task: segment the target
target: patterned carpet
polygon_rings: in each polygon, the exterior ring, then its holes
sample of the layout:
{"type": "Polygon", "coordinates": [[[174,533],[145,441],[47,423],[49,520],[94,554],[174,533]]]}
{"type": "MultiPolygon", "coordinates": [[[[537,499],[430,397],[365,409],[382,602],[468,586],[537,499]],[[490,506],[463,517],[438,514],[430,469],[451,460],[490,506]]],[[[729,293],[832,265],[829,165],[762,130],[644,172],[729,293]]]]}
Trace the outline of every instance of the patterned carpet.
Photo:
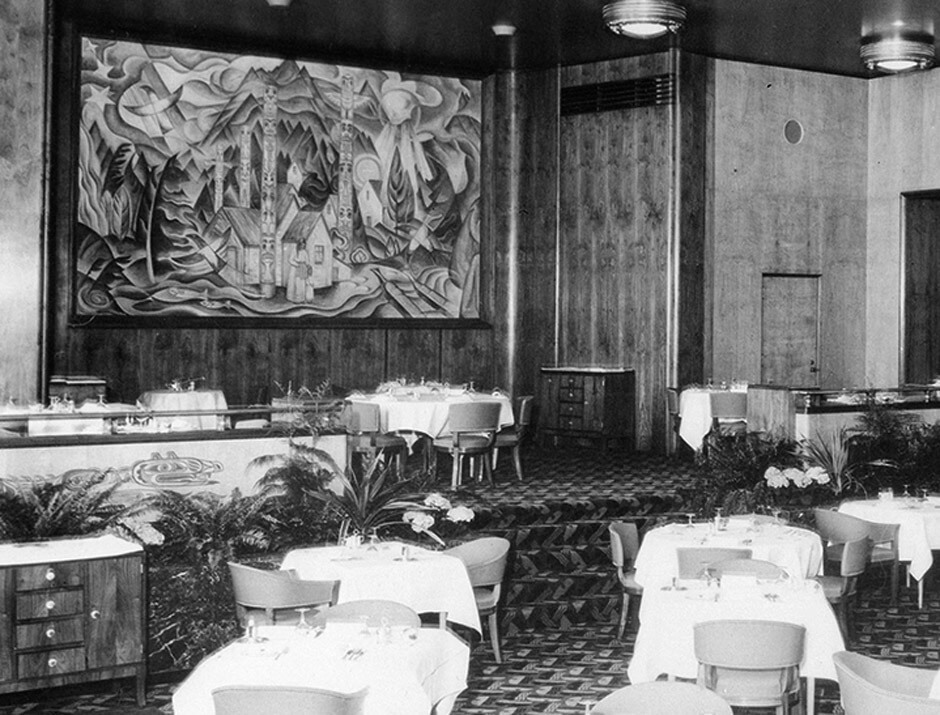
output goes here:
{"type": "MultiPolygon", "coordinates": [[[[468,688],[458,699],[454,715],[522,715],[532,713],[585,714],[585,707],[627,683],[626,669],[631,656],[634,633],[628,632],[622,642],[617,640],[615,621],[619,605],[606,554],[606,521],[624,516],[654,519],[681,510],[674,490],[693,481],[694,471],[689,463],[652,457],[578,448],[530,449],[524,455],[526,481],[516,482],[509,457],[501,459],[494,486],[471,484],[462,489],[459,496],[478,511],[475,530],[506,535],[513,543],[514,558],[506,585],[502,619],[504,664],[495,664],[488,643],[474,642],[468,688]]],[[[864,578],[850,649],[900,664],[928,668],[940,668],[940,594],[928,584],[924,610],[917,610],[915,588],[903,588],[899,605],[891,606],[883,574],[873,573],[864,578]]],[[[132,682],[59,689],[0,697],[0,715],[27,713],[125,713],[139,715],[169,714],[174,681],[150,684],[146,709],[134,706],[132,682]]],[[[825,681],[817,683],[817,712],[824,715],[837,711],[838,685],[825,681]]],[[[442,477],[450,464],[440,465],[442,477]]]]}

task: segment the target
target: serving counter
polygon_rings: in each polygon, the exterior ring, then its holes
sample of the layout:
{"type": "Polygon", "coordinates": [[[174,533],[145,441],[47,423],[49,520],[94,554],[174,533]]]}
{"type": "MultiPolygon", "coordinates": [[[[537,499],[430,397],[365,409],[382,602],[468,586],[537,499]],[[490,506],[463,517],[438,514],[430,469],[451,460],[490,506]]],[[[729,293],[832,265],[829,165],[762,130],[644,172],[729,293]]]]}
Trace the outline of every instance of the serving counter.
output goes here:
{"type": "MultiPolygon", "coordinates": [[[[297,410],[253,406],[202,410],[163,410],[158,413],[139,409],[84,413],[52,412],[16,414],[8,411],[1,416],[6,429],[0,440],[0,479],[9,482],[34,482],[63,476],[104,472],[122,484],[115,494],[132,500],[136,494],[166,489],[188,491],[209,491],[229,495],[235,488],[244,494],[251,493],[266,469],[251,463],[260,456],[286,454],[289,449],[288,431],[281,413],[295,415],[297,410]],[[47,426],[37,431],[32,425],[39,419],[47,426]],[[201,424],[209,425],[210,429],[191,429],[201,424]],[[64,426],[60,431],[54,426],[60,423],[64,426]]],[[[340,468],[345,468],[345,434],[320,433],[315,445],[330,454],[340,468]]],[[[295,432],[289,436],[296,442],[311,445],[314,438],[295,432]]]]}
{"type": "Polygon", "coordinates": [[[837,432],[843,428],[856,427],[861,417],[874,407],[902,412],[928,424],[940,422],[940,385],[921,385],[898,388],[876,388],[829,390],[803,390],[771,385],[749,385],[748,390],[748,431],[772,433],[798,440],[806,439],[816,434],[837,432]]]}

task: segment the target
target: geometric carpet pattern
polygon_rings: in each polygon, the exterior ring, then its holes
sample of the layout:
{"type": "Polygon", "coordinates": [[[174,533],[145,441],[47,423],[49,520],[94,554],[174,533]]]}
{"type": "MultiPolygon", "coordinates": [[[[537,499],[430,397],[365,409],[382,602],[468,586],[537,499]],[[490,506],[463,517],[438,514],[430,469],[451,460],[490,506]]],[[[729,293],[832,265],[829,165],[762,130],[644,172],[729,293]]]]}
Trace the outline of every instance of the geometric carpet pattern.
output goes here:
{"type": "MultiPolygon", "coordinates": [[[[628,630],[622,642],[615,637],[620,598],[608,563],[606,525],[612,518],[633,518],[641,527],[653,520],[682,514],[676,490],[694,484],[694,471],[687,462],[619,452],[572,448],[540,449],[533,447],[524,453],[525,482],[516,481],[508,455],[501,458],[495,485],[467,484],[459,491],[458,500],[475,508],[474,531],[506,535],[513,543],[512,558],[501,607],[503,665],[495,664],[488,641],[474,641],[467,690],[457,699],[454,715],[526,715],[530,713],[585,714],[585,708],[628,682],[626,673],[635,635],[628,630]]],[[[915,588],[902,588],[898,605],[891,605],[884,574],[875,573],[864,576],[849,648],[903,665],[940,669],[940,596],[928,582],[924,609],[917,609],[915,588]]],[[[84,713],[168,715],[174,682],[148,683],[148,706],[136,708],[131,680],[0,696],[0,715],[84,713]]],[[[816,711],[822,715],[839,712],[837,684],[817,680],[816,711]]],[[[449,463],[440,468],[442,489],[449,478],[449,463]]]]}

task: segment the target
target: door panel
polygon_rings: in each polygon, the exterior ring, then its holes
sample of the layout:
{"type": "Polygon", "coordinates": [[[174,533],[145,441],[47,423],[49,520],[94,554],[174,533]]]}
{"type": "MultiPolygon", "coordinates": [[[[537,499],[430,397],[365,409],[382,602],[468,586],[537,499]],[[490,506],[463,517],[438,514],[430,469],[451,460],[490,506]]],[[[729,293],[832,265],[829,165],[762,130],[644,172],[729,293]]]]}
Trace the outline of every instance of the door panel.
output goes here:
{"type": "Polygon", "coordinates": [[[761,378],[763,383],[784,385],[800,388],[818,387],[819,276],[765,274],[762,281],[761,366],[761,378]]]}

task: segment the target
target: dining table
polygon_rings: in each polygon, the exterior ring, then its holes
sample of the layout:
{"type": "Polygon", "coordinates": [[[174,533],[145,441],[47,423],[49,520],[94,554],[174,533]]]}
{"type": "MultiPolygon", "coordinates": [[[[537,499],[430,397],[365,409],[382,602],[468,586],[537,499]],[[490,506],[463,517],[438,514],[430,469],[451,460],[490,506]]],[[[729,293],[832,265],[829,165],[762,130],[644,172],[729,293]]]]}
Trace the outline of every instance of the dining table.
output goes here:
{"type": "Polygon", "coordinates": [[[434,439],[449,433],[448,422],[449,405],[477,401],[496,402],[500,404],[499,428],[509,427],[515,423],[511,397],[499,390],[488,392],[478,392],[460,388],[428,388],[422,385],[386,392],[365,394],[352,393],[346,399],[351,402],[359,402],[377,405],[379,409],[380,430],[383,434],[393,432],[403,435],[411,448],[422,436],[434,439]]]}
{"type": "Polygon", "coordinates": [[[367,687],[363,711],[365,715],[441,715],[450,713],[459,694],[466,688],[470,654],[469,647],[451,632],[436,628],[406,628],[398,626],[367,627],[362,623],[331,623],[319,628],[301,628],[293,626],[260,626],[254,634],[229,643],[200,662],[172,695],[172,706],[174,715],[211,715],[214,711],[212,690],[225,686],[312,687],[343,693],[353,693],[367,687]]]}
{"type": "Polygon", "coordinates": [[[302,580],[340,580],[338,602],[368,599],[391,599],[406,604],[418,613],[436,613],[444,615],[449,622],[457,623],[481,633],[481,627],[475,597],[465,565],[460,559],[442,552],[396,541],[384,541],[360,546],[325,546],[294,549],[285,555],[280,568],[294,570],[302,580]]]}
{"type": "Polygon", "coordinates": [[[716,527],[714,520],[689,524],[675,523],[654,528],[645,534],[634,562],[636,581],[646,589],[656,589],[670,584],[678,574],[677,549],[681,547],[725,547],[750,549],[753,558],[772,562],[784,569],[792,580],[801,580],[822,574],[824,554],[822,540],[815,532],[784,523],[764,522],[747,515],[726,517],[722,528],[716,527]]]}
{"type": "Polygon", "coordinates": [[[832,655],[845,649],[844,641],[835,615],[820,585],[814,580],[781,579],[767,581],[741,579],[735,586],[702,581],[687,581],[676,587],[670,586],[644,590],[639,609],[639,627],[628,673],[631,683],[651,682],[663,674],[672,677],[695,679],[699,670],[694,649],[694,625],[705,621],[731,619],[773,620],[803,625],[806,629],[804,658],[800,665],[801,676],[807,677],[807,714],[812,715],[815,678],[837,680],[832,655]]]}
{"type": "Polygon", "coordinates": [[[713,417],[711,395],[716,392],[747,392],[747,384],[735,382],[725,386],[692,386],[682,389],[679,396],[679,436],[691,447],[698,452],[702,449],[705,438],[713,428],[713,417]]]}
{"type": "Polygon", "coordinates": [[[910,495],[871,499],[845,500],[838,506],[839,511],[871,522],[893,524],[898,524],[898,560],[908,563],[908,572],[919,584],[918,595],[919,607],[923,607],[923,579],[933,563],[932,549],[940,549],[940,497],[929,496],[921,498],[910,495]]]}

